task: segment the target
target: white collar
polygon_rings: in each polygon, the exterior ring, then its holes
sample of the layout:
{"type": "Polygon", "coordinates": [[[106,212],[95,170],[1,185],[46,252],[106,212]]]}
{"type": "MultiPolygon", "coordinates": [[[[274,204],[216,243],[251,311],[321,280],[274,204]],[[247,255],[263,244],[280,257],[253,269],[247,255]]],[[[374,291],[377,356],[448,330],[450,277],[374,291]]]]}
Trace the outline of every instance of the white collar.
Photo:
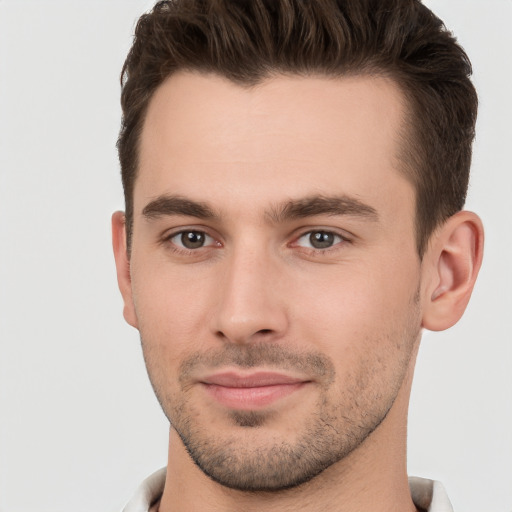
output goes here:
{"type": "MultiPolygon", "coordinates": [[[[414,504],[418,507],[429,512],[454,512],[444,488],[440,482],[416,477],[409,477],[409,483],[414,504]]],[[[137,490],[135,494],[125,507],[122,512],[149,512],[151,505],[155,503],[160,497],[164,488],[166,473],[166,468],[162,468],[154,473],[144,480],[137,490]]]]}

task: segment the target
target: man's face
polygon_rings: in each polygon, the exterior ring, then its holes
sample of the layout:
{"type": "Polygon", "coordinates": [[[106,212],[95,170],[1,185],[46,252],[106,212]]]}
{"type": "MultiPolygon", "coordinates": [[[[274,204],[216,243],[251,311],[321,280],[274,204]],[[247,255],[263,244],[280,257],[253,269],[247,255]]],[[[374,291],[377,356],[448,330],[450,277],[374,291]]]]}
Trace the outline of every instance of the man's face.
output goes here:
{"type": "Polygon", "coordinates": [[[169,78],[152,97],[141,137],[139,172],[134,193],[134,224],[130,266],[132,291],[125,312],[126,319],[140,330],[149,376],[167,417],[199,467],[220,484],[241,489],[279,489],[305,482],[364,443],[386,416],[403,386],[420,333],[420,265],[414,238],[414,189],[398,170],[399,135],[404,110],[399,90],[386,79],[361,77],[335,79],[275,77],[254,88],[243,88],[217,76],[181,73],[169,78]]]}

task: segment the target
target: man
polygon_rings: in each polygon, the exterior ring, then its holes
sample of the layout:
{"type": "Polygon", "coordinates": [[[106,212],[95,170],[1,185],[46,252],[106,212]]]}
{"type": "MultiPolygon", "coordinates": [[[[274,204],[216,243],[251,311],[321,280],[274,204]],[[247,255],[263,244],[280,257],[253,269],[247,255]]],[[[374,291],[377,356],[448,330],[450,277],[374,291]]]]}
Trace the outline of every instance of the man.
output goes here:
{"type": "Polygon", "coordinates": [[[422,329],[443,330],[458,322],[467,304],[482,260],[483,229],[478,216],[462,210],[468,181],[477,102],[467,57],[438,19],[416,0],[325,0],[311,1],[180,0],[160,3],[138,22],[133,46],[123,67],[123,123],[118,144],[127,210],[113,215],[113,244],[126,321],[139,330],[151,384],[170,423],[168,466],[144,483],[125,511],[339,511],[444,511],[452,509],[440,483],[406,477],[406,431],[408,400],[422,329]]]}

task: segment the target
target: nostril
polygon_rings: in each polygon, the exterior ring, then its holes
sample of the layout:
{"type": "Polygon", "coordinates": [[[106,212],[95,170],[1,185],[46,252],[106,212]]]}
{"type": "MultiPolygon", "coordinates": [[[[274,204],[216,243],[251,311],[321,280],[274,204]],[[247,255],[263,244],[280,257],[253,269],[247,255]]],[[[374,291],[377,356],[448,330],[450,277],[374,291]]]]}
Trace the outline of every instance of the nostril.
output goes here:
{"type": "MultiPolygon", "coordinates": [[[[255,336],[256,338],[260,336],[263,337],[267,337],[275,332],[273,329],[261,329],[248,336],[247,339],[245,336],[240,338],[239,341],[244,340],[244,342],[247,341],[255,336]]],[[[224,332],[220,330],[214,334],[219,338],[223,340],[229,340],[233,341],[237,340],[237,339],[233,332],[231,337],[224,332]]]]}

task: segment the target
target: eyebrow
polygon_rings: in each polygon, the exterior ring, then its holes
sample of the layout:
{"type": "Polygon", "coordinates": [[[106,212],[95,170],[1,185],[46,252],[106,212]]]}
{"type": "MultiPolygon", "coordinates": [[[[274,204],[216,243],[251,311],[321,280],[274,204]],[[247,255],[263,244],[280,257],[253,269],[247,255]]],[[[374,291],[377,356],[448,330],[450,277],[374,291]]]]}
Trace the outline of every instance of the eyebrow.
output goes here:
{"type": "MultiPolygon", "coordinates": [[[[290,200],[271,208],[265,215],[271,222],[277,223],[321,215],[338,216],[352,216],[364,218],[373,221],[378,221],[378,213],[374,208],[352,197],[344,195],[340,196],[333,196],[316,195],[294,200],[290,200]]],[[[192,200],[179,196],[162,195],[151,201],[144,207],[142,214],[146,219],[151,220],[166,216],[180,215],[193,217],[208,220],[220,220],[220,215],[213,210],[207,203],[192,200]]]]}
{"type": "Polygon", "coordinates": [[[317,195],[295,200],[291,200],[279,206],[275,207],[267,214],[271,221],[278,223],[291,220],[321,215],[336,216],[352,216],[364,218],[373,221],[378,221],[378,213],[374,208],[352,197],[344,195],[340,196],[332,196],[317,195]]]}
{"type": "Polygon", "coordinates": [[[202,219],[216,219],[220,217],[206,203],[190,200],[180,196],[170,196],[164,195],[157,198],[147,204],[143,209],[142,214],[146,219],[151,220],[166,216],[181,215],[194,217],[202,219]]]}

